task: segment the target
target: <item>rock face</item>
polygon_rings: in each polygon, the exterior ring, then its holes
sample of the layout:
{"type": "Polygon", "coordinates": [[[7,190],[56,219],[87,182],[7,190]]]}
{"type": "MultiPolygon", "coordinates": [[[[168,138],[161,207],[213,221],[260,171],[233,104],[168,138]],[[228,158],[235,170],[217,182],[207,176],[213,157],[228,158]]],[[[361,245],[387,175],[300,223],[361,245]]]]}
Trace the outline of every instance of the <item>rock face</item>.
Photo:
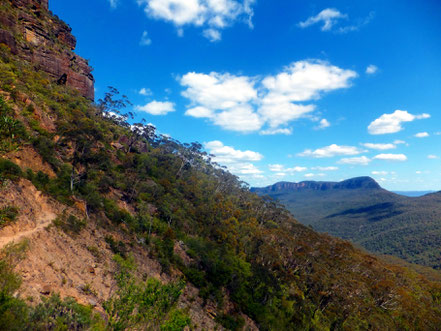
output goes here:
{"type": "Polygon", "coordinates": [[[370,177],[358,177],[350,179],[339,182],[331,182],[309,181],[305,181],[297,183],[289,182],[279,182],[273,185],[268,186],[263,188],[252,188],[251,191],[258,193],[284,192],[289,191],[312,190],[318,190],[323,191],[330,190],[353,189],[358,189],[362,188],[367,189],[382,189],[379,185],[375,180],[370,177]]]}
{"type": "Polygon", "coordinates": [[[5,6],[10,6],[13,10],[0,13],[0,44],[4,44],[11,49],[11,53],[33,63],[36,70],[44,71],[50,75],[54,81],[71,87],[79,91],[79,93],[90,100],[94,100],[94,79],[91,73],[92,69],[88,64],[86,60],[73,53],[76,45],[76,39],[71,33],[71,28],[48,10],[48,0],[7,0],[5,6]]]}

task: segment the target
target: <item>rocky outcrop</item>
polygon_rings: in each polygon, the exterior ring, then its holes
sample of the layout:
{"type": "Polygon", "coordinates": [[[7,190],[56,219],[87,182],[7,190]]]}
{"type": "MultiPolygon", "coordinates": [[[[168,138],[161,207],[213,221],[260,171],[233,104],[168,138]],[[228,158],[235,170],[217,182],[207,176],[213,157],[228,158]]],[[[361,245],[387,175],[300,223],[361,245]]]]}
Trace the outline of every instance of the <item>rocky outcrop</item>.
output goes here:
{"type": "Polygon", "coordinates": [[[310,181],[305,181],[297,183],[291,182],[279,182],[273,185],[268,186],[263,188],[253,188],[250,190],[259,194],[267,194],[277,192],[297,191],[304,190],[318,190],[323,191],[330,190],[353,189],[381,189],[380,185],[376,181],[370,177],[358,177],[338,182],[310,181]]]}
{"type": "Polygon", "coordinates": [[[49,74],[55,82],[69,86],[79,91],[79,93],[90,100],[94,100],[94,79],[91,73],[92,69],[86,60],[77,55],[73,51],[76,45],[76,38],[72,35],[70,27],[51,13],[48,9],[48,0],[8,0],[10,5],[13,9],[13,13],[0,11],[0,44],[4,44],[10,48],[11,53],[33,63],[35,70],[43,71],[49,74]]]}

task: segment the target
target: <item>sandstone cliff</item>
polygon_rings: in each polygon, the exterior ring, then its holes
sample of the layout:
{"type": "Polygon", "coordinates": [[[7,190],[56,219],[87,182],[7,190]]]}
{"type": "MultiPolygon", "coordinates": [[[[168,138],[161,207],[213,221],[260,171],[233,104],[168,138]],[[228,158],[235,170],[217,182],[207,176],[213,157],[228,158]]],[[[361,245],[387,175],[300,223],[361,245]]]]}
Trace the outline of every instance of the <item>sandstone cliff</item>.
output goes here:
{"type": "Polygon", "coordinates": [[[7,0],[2,5],[2,14],[0,18],[0,44],[4,44],[9,47],[12,53],[33,64],[35,70],[40,70],[47,73],[60,84],[65,84],[78,90],[81,95],[91,100],[94,100],[94,79],[91,73],[92,69],[86,60],[77,55],[73,51],[76,45],[76,39],[71,33],[71,28],[48,10],[48,0],[7,0]]]}

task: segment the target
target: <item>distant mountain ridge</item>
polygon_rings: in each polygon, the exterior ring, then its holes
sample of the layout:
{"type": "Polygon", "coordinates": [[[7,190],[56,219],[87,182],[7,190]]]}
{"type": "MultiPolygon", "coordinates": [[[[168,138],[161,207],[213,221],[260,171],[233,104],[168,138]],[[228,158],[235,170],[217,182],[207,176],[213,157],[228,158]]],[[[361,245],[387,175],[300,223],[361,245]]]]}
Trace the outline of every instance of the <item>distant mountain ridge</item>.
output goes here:
{"type": "Polygon", "coordinates": [[[367,177],[358,177],[338,182],[314,181],[304,181],[296,183],[294,182],[279,182],[269,186],[262,188],[251,188],[251,192],[277,192],[284,191],[297,190],[297,191],[306,189],[315,190],[319,190],[323,191],[327,190],[344,189],[355,189],[364,188],[377,189],[381,189],[380,185],[376,181],[370,177],[366,176],[367,177]]]}
{"type": "Polygon", "coordinates": [[[251,188],[251,191],[261,195],[268,195],[284,204],[301,223],[312,226],[316,230],[350,240],[374,252],[394,255],[413,263],[417,263],[441,269],[441,192],[435,192],[415,197],[402,195],[385,190],[373,179],[369,177],[356,177],[339,182],[305,181],[297,183],[281,182],[262,188],[251,188]]]}

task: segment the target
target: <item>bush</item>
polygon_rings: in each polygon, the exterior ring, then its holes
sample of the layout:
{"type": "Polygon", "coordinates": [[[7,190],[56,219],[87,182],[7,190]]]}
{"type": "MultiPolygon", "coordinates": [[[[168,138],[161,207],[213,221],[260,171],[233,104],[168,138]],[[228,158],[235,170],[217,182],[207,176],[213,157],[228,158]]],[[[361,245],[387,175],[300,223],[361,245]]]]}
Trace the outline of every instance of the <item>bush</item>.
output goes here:
{"type": "Polygon", "coordinates": [[[18,208],[12,206],[8,206],[1,209],[0,210],[0,227],[8,224],[15,221],[19,211],[18,208]]]}
{"type": "Polygon", "coordinates": [[[84,306],[79,304],[72,298],[66,298],[62,301],[59,295],[55,294],[48,298],[42,298],[43,302],[36,306],[31,314],[29,322],[33,330],[80,330],[99,329],[103,327],[103,322],[98,315],[93,313],[92,307],[84,306]]]}
{"type": "Polygon", "coordinates": [[[63,215],[62,215],[58,217],[53,221],[54,225],[60,228],[66,233],[73,235],[77,235],[80,233],[82,229],[84,229],[87,223],[85,219],[80,220],[80,219],[73,215],[71,215],[67,216],[64,212],[63,215]]]}
{"type": "Polygon", "coordinates": [[[21,168],[17,165],[11,161],[6,159],[0,158],[0,183],[1,183],[8,179],[14,181],[18,181],[23,175],[21,168]]]}

